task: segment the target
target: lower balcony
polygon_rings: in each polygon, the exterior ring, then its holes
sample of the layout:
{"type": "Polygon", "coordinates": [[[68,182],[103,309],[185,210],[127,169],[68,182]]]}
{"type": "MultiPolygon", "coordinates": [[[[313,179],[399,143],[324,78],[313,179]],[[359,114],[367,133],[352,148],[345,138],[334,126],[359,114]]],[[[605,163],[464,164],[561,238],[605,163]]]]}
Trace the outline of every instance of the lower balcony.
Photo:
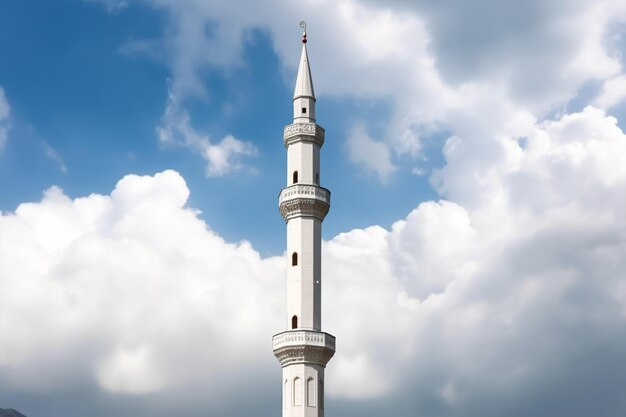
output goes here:
{"type": "Polygon", "coordinates": [[[310,330],[293,330],[280,333],[273,336],[273,351],[283,367],[293,363],[308,363],[323,366],[331,359],[335,352],[335,337],[327,333],[310,330]]]}

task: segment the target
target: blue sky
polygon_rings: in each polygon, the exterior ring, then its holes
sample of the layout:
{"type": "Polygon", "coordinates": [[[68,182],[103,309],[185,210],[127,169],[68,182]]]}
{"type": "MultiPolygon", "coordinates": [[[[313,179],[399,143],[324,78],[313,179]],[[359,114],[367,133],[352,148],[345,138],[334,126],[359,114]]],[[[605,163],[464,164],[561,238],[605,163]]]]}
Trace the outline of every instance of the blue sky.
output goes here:
{"type": "MultiPolygon", "coordinates": [[[[254,144],[259,152],[241,162],[245,166],[233,174],[206,178],[203,160],[187,150],[174,146],[159,146],[155,129],[161,119],[172,74],[164,62],[124,49],[135,40],[163,37],[167,14],[141,4],[132,4],[116,13],[106,13],[100,4],[64,1],[44,3],[35,7],[27,2],[10,2],[4,5],[1,52],[5,64],[0,69],[0,78],[12,108],[11,138],[2,154],[2,176],[12,180],[2,182],[0,206],[3,211],[13,211],[20,202],[37,200],[48,186],[58,185],[71,197],[110,192],[117,180],[127,173],[148,174],[171,168],[183,174],[192,191],[189,204],[203,212],[202,216],[219,234],[232,241],[248,239],[264,254],[279,255],[284,248],[284,238],[276,205],[276,195],[284,183],[285,151],[282,145],[282,127],[290,122],[294,62],[286,70],[272,49],[268,33],[259,29],[250,31],[243,45],[240,66],[227,71],[201,67],[198,75],[207,92],[205,97],[190,97],[186,104],[195,127],[204,134],[219,138],[231,134],[254,144]]],[[[412,174],[413,161],[404,161],[406,166],[384,183],[374,176],[354,168],[346,156],[345,137],[355,120],[367,118],[376,130],[390,110],[382,98],[364,102],[321,95],[318,121],[329,133],[324,149],[322,171],[325,186],[333,191],[333,213],[325,223],[325,236],[331,237],[342,231],[375,223],[387,226],[422,200],[434,196],[425,177],[412,174]]],[[[418,164],[425,169],[441,163],[440,149],[434,148],[430,162],[418,164]]],[[[299,29],[296,23],[292,28],[292,50],[299,50],[299,29]]],[[[324,63],[312,61],[313,72],[324,63]]],[[[311,49],[316,50],[313,25],[311,49]]]]}
{"type": "Polygon", "coordinates": [[[291,120],[293,87],[301,46],[299,20],[308,20],[308,48],[317,99],[317,122],[327,130],[322,155],[321,184],[332,191],[332,205],[323,229],[323,329],[337,336],[337,352],[326,369],[327,415],[479,417],[623,416],[626,367],[626,6],[622,0],[437,1],[375,0],[256,1],[170,0],[66,0],[37,2],[10,0],[0,3],[0,335],[0,408],[16,408],[29,417],[188,416],[267,416],[280,414],[280,367],[271,352],[271,335],[285,329],[285,225],[277,210],[277,196],[286,178],[282,130],[291,120]]]}

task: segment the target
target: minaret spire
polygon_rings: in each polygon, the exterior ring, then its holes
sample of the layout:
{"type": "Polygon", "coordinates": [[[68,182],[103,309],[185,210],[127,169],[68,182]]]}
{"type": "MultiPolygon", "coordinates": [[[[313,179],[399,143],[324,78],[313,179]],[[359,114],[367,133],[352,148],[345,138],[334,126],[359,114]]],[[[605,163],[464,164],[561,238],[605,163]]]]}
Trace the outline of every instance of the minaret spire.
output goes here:
{"type": "Polygon", "coordinates": [[[280,362],[283,369],[282,387],[283,391],[283,417],[324,417],[324,368],[335,352],[335,337],[321,330],[321,225],[330,207],[330,191],[320,186],[320,149],[324,142],[325,130],[315,123],[315,99],[306,45],[306,22],[299,22],[304,31],[302,51],[293,99],[294,117],[293,123],[284,128],[284,145],[287,150],[287,186],[279,193],[279,210],[287,225],[287,330],[273,336],[273,352],[280,362]]]}
{"type": "Polygon", "coordinates": [[[302,49],[297,77],[294,92],[293,103],[294,101],[294,123],[300,123],[315,122],[315,97],[306,44],[307,43],[306,22],[302,21],[300,25],[304,30],[302,37],[302,49]]]}
{"type": "Polygon", "coordinates": [[[307,97],[315,99],[315,98],[311,73],[306,45],[307,39],[306,28],[302,36],[302,49],[296,83],[294,93],[294,99],[301,97],[307,97]]]}

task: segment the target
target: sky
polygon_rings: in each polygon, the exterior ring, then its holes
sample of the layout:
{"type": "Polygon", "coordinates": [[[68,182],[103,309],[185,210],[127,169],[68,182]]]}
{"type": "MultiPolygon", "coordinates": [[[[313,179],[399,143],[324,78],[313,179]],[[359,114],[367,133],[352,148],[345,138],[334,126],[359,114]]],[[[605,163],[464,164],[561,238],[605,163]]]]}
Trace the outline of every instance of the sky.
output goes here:
{"type": "Polygon", "coordinates": [[[323,227],[323,329],[337,337],[337,352],[326,369],[326,413],[330,416],[537,417],[622,416],[626,405],[626,4],[620,0],[437,1],[377,0],[231,0],[4,0],[0,2],[0,408],[15,408],[29,417],[275,416],[281,413],[281,368],[271,352],[271,336],[285,329],[285,225],[277,210],[277,196],[287,177],[281,129],[291,121],[293,87],[301,48],[299,20],[308,21],[308,50],[317,100],[317,122],[326,129],[319,180],[332,192],[332,205],[323,227]]]}

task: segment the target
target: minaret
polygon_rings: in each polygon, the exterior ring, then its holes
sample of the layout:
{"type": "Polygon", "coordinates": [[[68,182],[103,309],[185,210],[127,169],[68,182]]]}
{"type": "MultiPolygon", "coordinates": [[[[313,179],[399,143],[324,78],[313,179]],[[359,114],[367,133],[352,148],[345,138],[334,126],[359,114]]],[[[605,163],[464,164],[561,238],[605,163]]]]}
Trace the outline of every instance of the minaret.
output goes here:
{"type": "Polygon", "coordinates": [[[287,226],[287,330],[273,336],[273,352],[282,365],[283,417],[324,417],[324,368],[335,352],[335,337],[321,331],[321,228],[322,222],[330,207],[330,191],[320,186],[320,149],[324,141],[324,129],[315,123],[315,98],[306,45],[306,22],[299,25],[304,28],[302,50],[293,101],[293,123],[284,127],[284,145],[287,150],[287,186],[281,190],[279,197],[279,208],[287,226]]]}

